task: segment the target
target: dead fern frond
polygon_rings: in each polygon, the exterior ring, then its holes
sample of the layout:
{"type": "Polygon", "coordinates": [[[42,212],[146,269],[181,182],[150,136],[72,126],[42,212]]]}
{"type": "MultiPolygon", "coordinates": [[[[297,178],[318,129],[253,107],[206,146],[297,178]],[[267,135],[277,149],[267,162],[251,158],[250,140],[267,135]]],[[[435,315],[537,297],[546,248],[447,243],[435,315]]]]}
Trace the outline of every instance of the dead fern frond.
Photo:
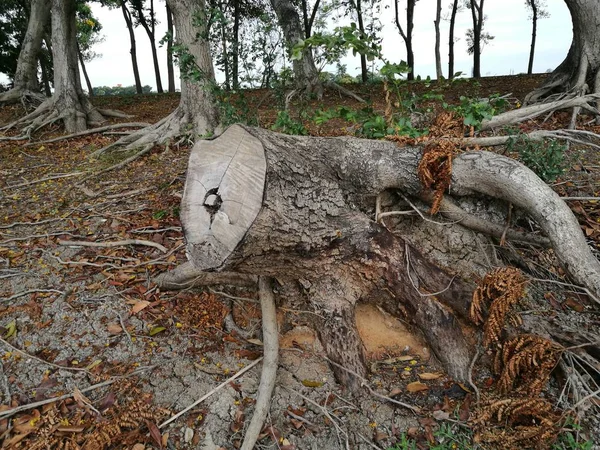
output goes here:
{"type": "Polygon", "coordinates": [[[560,357],[562,347],[555,343],[539,336],[531,335],[520,335],[504,343],[502,350],[498,352],[495,365],[497,369],[501,364],[502,368],[498,385],[499,391],[505,393],[511,391],[517,378],[522,381],[522,387],[526,389],[531,396],[536,396],[540,394],[557,362],[560,357]]]}
{"type": "Polygon", "coordinates": [[[424,188],[433,190],[434,192],[432,205],[430,211],[431,214],[436,214],[439,210],[440,205],[445,191],[450,187],[452,170],[452,159],[456,151],[456,147],[452,141],[448,140],[437,140],[430,143],[424,148],[422,157],[418,167],[418,176],[424,188]]]}
{"type": "Polygon", "coordinates": [[[524,295],[525,279],[518,269],[511,267],[505,267],[496,269],[486,275],[482,281],[477,287],[474,292],[470,312],[470,316],[472,321],[477,324],[484,322],[484,313],[487,303],[491,302],[484,327],[484,335],[483,344],[487,347],[492,343],[499,340],[507,315],[513,307],[524,295]]]}
{"type": "Polygon", "coordinates": [[[561,412],[555,409],[552,404],[541,398],[506,398],[501,400],[493,400],[482,406],[472,423],[475,428],[477,437],[480,442],[498,445],[502,448],[548,448],[559,434],[565,419],[561,412]]]}

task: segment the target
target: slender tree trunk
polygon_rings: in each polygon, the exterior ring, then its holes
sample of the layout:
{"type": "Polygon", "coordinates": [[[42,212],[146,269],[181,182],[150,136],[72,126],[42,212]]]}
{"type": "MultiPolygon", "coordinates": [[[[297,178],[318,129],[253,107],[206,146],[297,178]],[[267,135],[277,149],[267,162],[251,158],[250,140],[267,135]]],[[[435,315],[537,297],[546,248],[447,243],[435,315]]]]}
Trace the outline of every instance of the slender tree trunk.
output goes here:
{"type": "MultiPolygon", "coordinates": [[[[358,24],[361,39],[366,37],[363,19],[362,6],[361,0],[356,0],[356,8],[358,24]]],[[[368,81],[368,73],[367,60],[365,55],[361,53],[360,57],[361,65],[361,79],[364,84],[368,81]]]]}
{"type": "Polygon", "coordinates": [[[455,25],[456,17],[458,9],[458,0],[454,0],[450,19],[449,32],[449,39],[448,44],[449,50],[448,73],[448,78],[451,79],[454,77],[454,37],[455,25]]]}
{"type": "Polygon", "coordinates": [[[155,18],[153,4],[153,0],[150,0],[150,23],[146,20],[141,2],[133,3],[136,10],[138,21],[144,29],[148,37],[150,43],[153,60],[153,63],[155,75],[155,79],[158,93],[163,93],[162,83],[156,47],[155,36],[155,18]]]}
{"type": "Polygon", "coordinates": [[[528,73],[530,76],[533,72],[533,66],[535,50],[536,39],[537,31],[537,5],[536,0],[530,0],[529,3],[532,9],[532,36],[531,40],[529,60],[528,67],[528,73]]]}
{"type": "Polygon", "coordinates": [[[483,22],[483,12],[482,14],[484,0],[474,0],[470,0],[473,28],[473,72],[472,74],[473,78],[481,78],[481,33],[483,22]]]}
{"type": "Polygon", "coordinates": [[[83,93],[79,76],[78,63],[77,40],[76,35],[77,31],[75,14],[76,10],[75,0],[53,0],[52,7],[52,41],[54,72],[54,88],[53,107],[64,121],[66,132],[71,133],[82,131],[86,129],[88,120],[92,122],[102,121],[102,117],[97,113],[83,93]]]}
{"type": "Polygon", "coordinates": [[[38,61],[38,57],[45,31],[45,27],[48,22],[50,15],[50,10],[45,0],[32,0],[27,28],[23,42],[22,42],[15,73],[13,79],[13,89],[0,95],[0,103],[11,103],[20,101],[21,95],[25,93],[35,93],[39,91],[39,84],[37,75],[38,61]]]}
{"type": "Polygon", "coordinates": [[[172,13],[169,6],[167,1],[166,7],[167,23],[167,30],[168,34],[167,43],[167,64],[168,86],[168,93],[175,93],[175,82],[173,62],[173,53],[172,49],[173,45],[173,32],[174,34],[173,26],[172,13]]]}
{"type": "Polygon", "coordinates": [[[231,90],[231,75],[229,65],[229,57],[227,45],[226,29],[223,21],[221,21],[221,40],[223,59],[223,63],[224,67],[223,68],[225,76],[225,86],[227,91],[231,90]]]}
{"type": "Polygon", "coordinates": [[[44,58],[40,58],[39,61],[41,69],[42,74],[42,78],[45,96],[49,97],[52,95],[48,71],[48,67],[46,66],[47,62],[44,58]]]}
{"type": "Polygon", "coordinates": [[[416,0],[407,0],[407,14],[406,12],[407,23],[406,34],[399,20],[399,13],[398,0],[394,0],[395,12],[395,23],[398,30],[405,43],[407,54],[407,63],[411,70],[407,75],[408,80],[414,80],[414,54],[412,48],[412,36],[413,26],[414,8],[416,0]]]}
{"type": "Polygon", "coordinates": [[[126,5],[126,0],[120,0],[121,9],[128,29],[130,39],[130,43],[131,47],[130,51],[136,89],[136,94],[142,94],[143,92],[137,61],[136,41],[133,27],[133,23],[131,14],[126,5]]]}
{"type": "MultiPolygon", "coordinates": [[[[302,40],[304,35],[299,16],[293,4],[290,0],[270,0],[273,8],[277,16],[279,24],[285,37],[288,53],[298,43],[302,40]]],[[[316,92],[318,96],[322,95],[322,87],[314,61],[311,49],[305,49],[301,59],[293,61],[293,69],[295,77],[295,82],[298,88],[310,92],[316,92]]]]}
{"type": "Polygon", "coordinates": [[[233,26],[233,37],[232,60],[232,85],[234,90],[239,90],[239,50],[240,46],[239,39],[240,13],[239,0],[233,0],[234,9],[233,10],[234,21],[233,26]]]}
{"type": "Polygon", "coordinates": [[[439,81],[443,76],[441,60],[440,49],[440,26],[442,2],[441,0],[437,0],[436,7],[436,17],[434,21],[435,35],[435,50],[436,72],[436,76],[439,81]]]}
{"type": "Polygon", "coordinates": [[[84,61],[83,56],[80,49],[79,44],[77,44],[77,50],[79,62],[85,79],[88,90],[88,95],[89,97],[93,97],[94,93],[93,92],[93,88],[90,81],[86,68],[84,61]]]}

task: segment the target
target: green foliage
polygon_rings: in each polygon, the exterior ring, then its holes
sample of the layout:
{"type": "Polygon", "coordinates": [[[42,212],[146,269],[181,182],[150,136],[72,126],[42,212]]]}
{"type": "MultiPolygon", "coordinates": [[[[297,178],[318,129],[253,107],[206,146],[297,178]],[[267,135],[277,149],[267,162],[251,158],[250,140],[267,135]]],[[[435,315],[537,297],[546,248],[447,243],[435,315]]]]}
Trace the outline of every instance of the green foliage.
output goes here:
{"type": "MultiPolygon", "coordinates": [[[[94,95],[99,96],[119,96],[136,95],[136,88],[134,85],[130,86],[123,86],[119,84],[113,87],[105,86],[93,87],[94,95]]],[[[143,94],[150,94],[152,91],[152,86],[146,85],[142,87],[143,94]]]]}
{"type": "Polygon", "coordinates": [[[557,140],[549,139],[540,141],[529,139],[525,136],[520,135],[516,138],[510,139],[507,143],[507,149],[518,153],[522,162],[539,176],[544,182],[552,182],[564,172],[564,154],[567,146],[557,140]]]}
{"type": "Polygon", "coordinates": [[[292,118],[287,111],[279,111],[277,118],[271,129],[285,134],[296,135],[307,135],[308,132],[302,123],[292,118]]]}
{"type": "Polygon", "coordinates": [[[235,97],[225,90],[219,89],[217,92],[216,99],[220,109],[221,124],[224,126],[228,126],[235,123],[243,123],[247,125],[257,125],[256,114],[252,113],[245,96],[241,90],[235,97]]]}
{"type": "MultiPolygon", "coordinates": [[[[429,445],[429,450],[468,450],[476,448],[472,443],[472,434],[471,430],[459,427],[454,425],[443,423],[434,433],[435,443],[429,445]]],[[[408,437],[403,433],[400,438],[400,442],[395,445],[387,450],[416,450],[422,447],[417,447],[416,441],[408,437]]]]}
{"type": "Polygon", "coordinates": [[[561,433],[556,441],[552,446],[552,450],[590,450],[595,446],[592,440],[583,441],[580,436],[581,426],[570,419],[569,418],[563,429],[566,430],[561,433]]]}
{"type": "Polygon", "coordinates": [[[456,107],[445,105],[448,109],[453,110],[463,117],[465,126],[472,126],[476,129],[480,128],[483,121],[491,118],[499,112],[503,111],[508,106],[508,102],[497,94],[493,94],[489,99],[476,99],[464,96],[460,96],[460,105],[456,107]]]}

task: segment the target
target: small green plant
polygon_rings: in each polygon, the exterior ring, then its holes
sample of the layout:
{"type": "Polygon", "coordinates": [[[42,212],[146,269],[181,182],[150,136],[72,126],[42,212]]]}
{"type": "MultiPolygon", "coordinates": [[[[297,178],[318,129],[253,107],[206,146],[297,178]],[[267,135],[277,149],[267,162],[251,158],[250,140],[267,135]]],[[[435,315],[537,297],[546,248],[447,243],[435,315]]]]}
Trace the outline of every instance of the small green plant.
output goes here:
{"type": "Polygon", "coordinates": [[[456,107],[445,105],[447,108],[455,111],[463,117],[465,126],[472,126],[476,129],[480,128],[483,121],[490,119],[499,112],[503,110],[508,106],[508,102],[497,94],[496,94],[487,99],[474,99],[469,97],[463,96],[460,97],[460,105],[456,107]]]}
{"type": "MultiPolygon", "coordinates": [[[[431,450],[468,450],[476,448],[472,443],[472,432],[468,429],[462,428],[444,423],[434,432],[435,443],[430,443],[428,448],[431,450]]],[[[400,438],[400,442],[395,445],[387,450],[416,450],[422,447],[417,447],[416,441],[408,437],[403,433],[400,438]]]]}
{"type": "Polygon", "coordinates": [[[521,160],[524,164],[536,173],[540,178],[546,182],[553,182],[563,173],[564,157],[566,146],[558,140],[548,139],[540,141],[528,139],[526,136],[520,135],[518,137],[510,139],[507,143],[507,150],[518,153],[521,160]]]}
{"type": "Polygon", "coordinates": [[[567,417],[566,423],[564,424],[563,431],[553,445],[551,450],[591,450],[593,447],[593,441],[591,440],[583,441],[580,436],[579,432],[582,430],[581,425],[573,421],[572,417],[567,417]]]}
{"type": "Polygon", "coordinates": [[[277,118],[271,129],[285,134],[296,135],[307,135],[308,132],[302,123],[292,118],[286,110],[278,112],[277,118]]]}

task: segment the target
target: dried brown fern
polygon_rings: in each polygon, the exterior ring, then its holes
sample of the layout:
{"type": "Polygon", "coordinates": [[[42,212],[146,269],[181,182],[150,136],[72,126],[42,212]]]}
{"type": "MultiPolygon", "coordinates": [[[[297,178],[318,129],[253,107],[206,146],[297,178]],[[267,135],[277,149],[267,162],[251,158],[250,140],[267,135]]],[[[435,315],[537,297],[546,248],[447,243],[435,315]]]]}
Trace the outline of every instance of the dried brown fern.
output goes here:
{"type": "Polygon", "coordinates": [[[489,401],[481,407],[477,416],[472,422],[476,432],[476,440],[509,449],[520,448],[548,448],[557,437],[565,420],[564,416],[547,401],[540,398],[505,398],[505,399],[489,401]]]}
{"type": "Polygon", "coordinates": [[[524,295],[525,279],[518,269],[511,267],[505,267],[496,269],[486,275],[482,281],[477,287],[474,292],[470,312],[470,316],[472,321],[477,324],[484,322],[484,311],[487,304],[491,302],[484,325],[484,335],[483,344],[487,347],[491,344],[499,341],[508,314],[512,308],[524,295]]]}
{"type": "Polygon", "coordinates": [[[519,335],[504,343],[501,351],[497,352],[495,360],[495,368],[500,377],[498,385],[499,391],[505,393],[511,391],[518,377],[521,382],[520,389],[528,392],[531,397],[539,395],[547,382],[552,371],[560,358],[562,347],[555,343],[539,336],[531,335],[519,335]]]}

